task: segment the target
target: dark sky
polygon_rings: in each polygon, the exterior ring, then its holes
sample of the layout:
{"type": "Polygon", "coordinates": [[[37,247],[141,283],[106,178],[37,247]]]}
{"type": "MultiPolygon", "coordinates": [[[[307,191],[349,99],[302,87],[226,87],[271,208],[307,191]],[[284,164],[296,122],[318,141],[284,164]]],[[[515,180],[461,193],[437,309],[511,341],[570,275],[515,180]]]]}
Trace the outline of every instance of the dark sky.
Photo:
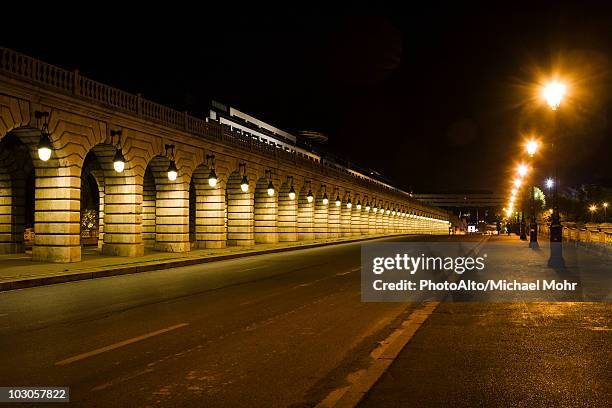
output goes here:
{"type": "MultiPolygon", "coordinates": [[[[229,12],[203,11],[152,18],[141,16],[140,23],[134,23],[134,16],[102,15],[94,20],[73,18],[51,30],[33,23],[30,30],[45,41],[4,39],[6,46],[70,69],[79,68],[82,74],[176,108],[204,116],[212,97],[289,131],[304,129],[326,131],[330,139],[327,148],[358,163],[380,171],[401,187],[419,192],[475,189],[506,190],[509,170],[521,159],[521,133],[537,131],[546,143],[556,134],[562,184],[597,183],[612,185],[611,134],[612,13],[602,7],[579,4],[512,8],[508,4],[494,8],[473,7],[441,5],[405,10],[381,9],[376,16],[322,16],[299,14],[281,17],[236,16],[229,12]],[[534,85],[553,70],[559,70],[571,80],[570,94],[554,125],[550,113],[533,100],[534,85]]],[[[538,177],[542,179],[551,172],[550,148],[538,158],[538,177]]]]}

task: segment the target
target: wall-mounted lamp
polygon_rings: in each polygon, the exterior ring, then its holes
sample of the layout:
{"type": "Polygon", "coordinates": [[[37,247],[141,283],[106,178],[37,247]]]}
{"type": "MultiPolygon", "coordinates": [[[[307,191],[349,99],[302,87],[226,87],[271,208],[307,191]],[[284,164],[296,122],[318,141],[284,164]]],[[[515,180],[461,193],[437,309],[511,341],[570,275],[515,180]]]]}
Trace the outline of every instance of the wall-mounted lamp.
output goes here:
{"type": "Polygon", "coordinates": [[[328,197],[326,193],[326,187],[324,184],[322,187],[324,191],[324,193],[322,201],[323,205],[328,205],[329,201],[328,197]]]}
{"type": "Polygon", "coordinates": [[[123,173],[125,166],[125,159],[122,153],[120,136],[122,135],[122,130],[110,130],[111,142],[112,144],[112,139],[117,135],[116,151],[115,155],[113,159],[113,166],[114,170],[118,173],[123,173]]]}
{"type": "Polygon", "coordinates": [[[272,181],[272,171],[270,170],[266,170],[266,175],[269,180],[269,183],[267,187],[267,193],[269,197],[274,196],[275,190],[272,181]]]}
{"type": "Polygon", "coordinates": [[[312,191],[310,185],[311,187],[311,183],[312,182],[308,181],[309,190],[307,194],[307,202],[311,204],[314,198],[312,191]]]}
{"type": "Polygon", "coordinates": [[[206,158],[207,164],[210,168],[210,171],[208,177],[208,182],[210,187],[215,188],[217,184],[218,180],[218,178],[215,169],[215,156],[216,155],[212,154],[210,155],[206,155],[206,158]]]}
{"type": "Polygon", "coordinates": [[[40,127],[39,122],[42,118],[43,121],[41,129],[41,136],[39,140],[38,147],[38,151],[39,159],[43,161],[48,161],[51,155],[52,151],[52,145],[50,139],[48,126],[49,116],[49,112],[39,111],[35,111],[35,117],[37,121],[37,127],[40,127]]]}
{"type": "Polygon", "coordinates": [[[178,169],[177,169],[175,161],[175,146],[171,144],[166,144],[165,147],[166,152],[166,156],[170,161],[170,163],[167,172],[167,176],[170,181],[175,181],[177,177],[178,173],[178,169]]]}
{"type": "Polygon", "coordinates": [[[243,176],[240,185],[241,191],[245,193],[248,192],[249,188],[249,184],[248,179],[246,175],[246,163],[239,163],[239,169],[242,169],[242,172],[243,176]]]}
{"type": "Polygon", "coordinates": [[[296,197],[296,193],[293,184],[293,178],[292,176],[288,176],[288,182],[290,182],[289,198],[289,199],[293,201],[296,197]]]}

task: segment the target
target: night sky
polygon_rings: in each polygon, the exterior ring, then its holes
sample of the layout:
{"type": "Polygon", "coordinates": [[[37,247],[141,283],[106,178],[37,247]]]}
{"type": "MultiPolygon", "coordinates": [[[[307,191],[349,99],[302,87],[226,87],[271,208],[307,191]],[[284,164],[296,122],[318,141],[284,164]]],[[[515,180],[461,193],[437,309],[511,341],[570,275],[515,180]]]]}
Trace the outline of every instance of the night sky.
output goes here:
{"type": "MultiPolygon", "coordinates": [[[[167,18],[143,18],[135,25],[131,16],[95,19],[73,19],[58,29],[44,30],[44,41],[30,41],[17,35],[4,37],[6,46],[69,69],[79,68],[83,75],[196,115],[204,117],[213,98],[289,131],[318,130],[329,134],[326,148],[357,163],[382,172],[402,188],[420,192],[485,189],[506,192],[510,169],[521,160],[521,134],[536,131],[545,143],[557,134],[561,181],[565,186],[591,182],[612,186],[612,166],[609,161],[612,144],[611,132],[612,14],[603,8],[584,5],[510,8],[507,3],[503,9],[443,6],[406,10],[381,9],[376,17],[361,16],[325,17],[301,13],[283,17],[242,17],[217,12],[190,14],[188,9],[167,18]],[[533,98],[538,81],[556,69],[570,79],[570,96],[558,113],[555,125],[549,111],[533,98]]],[[[538,178],[550,175],[551,156],[549,148],[538,159],[538,178]]],[[[33,33],[41,25],[32,24],[33,33]]]]}

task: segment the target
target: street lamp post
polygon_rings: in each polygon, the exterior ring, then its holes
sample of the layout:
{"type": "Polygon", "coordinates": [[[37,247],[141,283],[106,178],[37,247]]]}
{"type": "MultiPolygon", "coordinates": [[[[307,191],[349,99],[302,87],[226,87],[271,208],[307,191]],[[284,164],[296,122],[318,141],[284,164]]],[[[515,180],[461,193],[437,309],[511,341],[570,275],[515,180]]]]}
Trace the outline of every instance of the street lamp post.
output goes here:
{"type": "Polygon", "coordinates": [[[604,210],[604,223],[608,222],[607,221],[607,212],[608,202],[604,202],[602,205],[602,206],[604,210]]]}
{"type": "MultiPolygon", "coordinates": [[[[564,262],[562,254],[562,226],[560,222],[560,216],[558,206],[558,165],[555,156],[556,142],[553,140],[558,138],[556,134],[553,137],[551,153],[554,161],[553,196],[553,211],[550,228],[550,238],[551,250],[550,257],[548,262],[549,266],[558,267],[564,266],[564,262]]],[[[557,82],[553,82],[546,84],[543,90],[543,95],[554,114],[558,109],[564,96],[566,91],[566,87],[563,83],[557,82]]],[[[559,122],[555,115],[555,124],[559,122]]],[[[555,134],[559,130],[555,129],[555,134]]]]}
{"type": "MultiPolygon", "coordinates": [[[[531,221],[529,226],[530,248],[534,249],[539,247],[537,237],[537,218],[535,200],[535,185],[533,181],[533,175],[532,173],[531,194],[531,221]]],[[[527,153],[532,159],[537,150],[539,145],[536,140],[531,140],[527,142],[526,147],[527,153]]]]}

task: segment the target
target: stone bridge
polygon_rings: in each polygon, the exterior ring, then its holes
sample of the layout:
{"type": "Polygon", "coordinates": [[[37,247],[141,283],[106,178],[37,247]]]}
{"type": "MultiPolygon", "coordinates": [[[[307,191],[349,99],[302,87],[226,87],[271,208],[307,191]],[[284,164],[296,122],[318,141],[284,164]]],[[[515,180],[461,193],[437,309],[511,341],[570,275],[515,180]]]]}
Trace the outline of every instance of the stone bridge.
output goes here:
{"type": "Polygon", "coordinates": [[[231,245],[245,246],[288,241],[326,239],[337,237],[407,233],[426,234],[447,234],[449,225],[445,211],[417,202],[406,193],[356,172],[321,161],[317,157],[267,143],[214,121],[194,117],[82,76],[76,71],[68,71],[4,48],[0,48],[0,253],[24,252],[24,231],[33,229],[32,259],[39,261],[72,262],[81,260],[83,209],[94,208],[99,249],[105,254],[136,257],[143,255],[146,248],[162,251],[188,251],[192,248],[219,248],[231,245]],[[115,168],[114,161],[125,163],[115,168]]]}

